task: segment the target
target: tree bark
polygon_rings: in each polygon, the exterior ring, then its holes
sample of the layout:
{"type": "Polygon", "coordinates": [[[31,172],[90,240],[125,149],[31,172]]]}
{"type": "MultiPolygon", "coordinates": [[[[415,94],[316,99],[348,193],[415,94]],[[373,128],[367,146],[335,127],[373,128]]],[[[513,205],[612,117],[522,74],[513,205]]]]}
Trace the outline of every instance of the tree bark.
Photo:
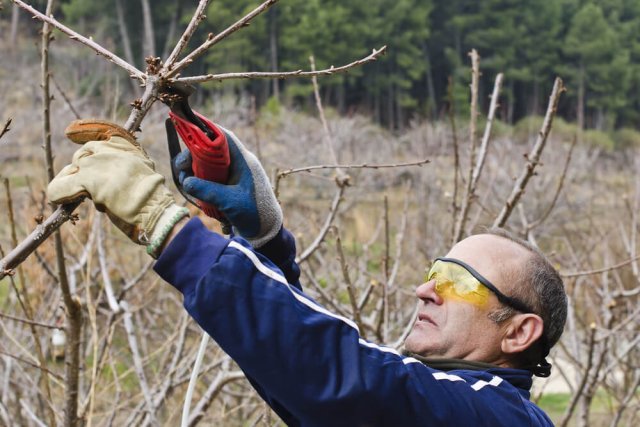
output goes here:
{"type": "MultiPolygon", "coordinates": [[[[277,9],[272,9],[268,11],[269,23],[269,33],[270,55],[270,67],[272,72],[278,72],[278,57],[277,34],[277,9]]],[[[272,79],[272,89],[273,95],[276,100],[280,100],[279,79],[272,79]]]]}

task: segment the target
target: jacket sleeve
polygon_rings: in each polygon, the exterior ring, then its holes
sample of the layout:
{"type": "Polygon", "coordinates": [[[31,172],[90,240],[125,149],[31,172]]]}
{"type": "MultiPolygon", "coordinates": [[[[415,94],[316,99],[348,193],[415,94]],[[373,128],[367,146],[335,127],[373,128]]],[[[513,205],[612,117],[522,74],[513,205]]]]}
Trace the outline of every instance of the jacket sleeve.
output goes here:
{"type": "Polygon", "coordinates": [[[280,269],[289,284],[293,285],[300,290],[302,290],[299,280],[300,274],[300,269],[295,261],[296,253],[296,246],[294,237],[283,225],[277,235],[265,244],[259,248],[254,250],[267,258],[280,269]]]}
{"type": "Polygon", "coordinates": [[[289,283],[273,263],[255,252],[241,239],[228,240],[207,230],[198,219],[192,219],[181,231],[163,252],[154,269],[184,295],[184,306],[201,327],[234,359],[263,397],[289,425],[324,426],[470,425],[531,425],[515,423],[512,416],[505,418],[504,413],[515,413],[529,420],[520,397],[499,386],[502,381],[499,377],[485,381],[470,380],[431,369],[413,359],[400,356],[396,351],[367,342],[359,336],[357,326],[350,320],[331,313],[289,283]],[[487,414],[480,410],[487,407],[487,414]]]}

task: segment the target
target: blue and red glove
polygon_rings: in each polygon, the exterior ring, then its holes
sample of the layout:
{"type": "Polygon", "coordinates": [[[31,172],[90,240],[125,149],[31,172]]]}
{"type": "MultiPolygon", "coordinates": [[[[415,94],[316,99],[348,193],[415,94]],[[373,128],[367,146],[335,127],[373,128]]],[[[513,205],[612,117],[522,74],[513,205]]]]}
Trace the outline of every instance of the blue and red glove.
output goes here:
{"type": "Polygon", "coordinates": [[[174,160],[174,165],[178,173],[178,180],[184,192],[200,200],[215,206],[226,218],[231,224],[239,235],[244,238],[255,248],[261,247],[277,235],[283,224],[282,212],[263,167],[253,153],[247,150],[232,132],[220,127],[226,136],[230,153],[231,163],[227,185],[201,179],[194,176],[191,167],[192,160],[191,153],[187,150],[182,151],[174,160]]]}

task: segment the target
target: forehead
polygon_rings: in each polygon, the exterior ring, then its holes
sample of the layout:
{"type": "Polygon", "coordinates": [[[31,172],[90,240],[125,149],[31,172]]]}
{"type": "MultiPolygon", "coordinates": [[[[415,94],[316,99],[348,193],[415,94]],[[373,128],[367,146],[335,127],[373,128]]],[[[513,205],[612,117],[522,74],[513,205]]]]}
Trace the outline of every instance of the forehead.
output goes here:
{"type": "Polygon", "coordinates": [[[527,259],[531,256],[527,249],[508,239],[490,234],[480,234],[466,238],[455,245],[448,253],[446,257],[459,259],[469,265],[501,290],[507,290],[506,284],[512,282],[511,278],[513,274],[525,265],[527,259]]]}

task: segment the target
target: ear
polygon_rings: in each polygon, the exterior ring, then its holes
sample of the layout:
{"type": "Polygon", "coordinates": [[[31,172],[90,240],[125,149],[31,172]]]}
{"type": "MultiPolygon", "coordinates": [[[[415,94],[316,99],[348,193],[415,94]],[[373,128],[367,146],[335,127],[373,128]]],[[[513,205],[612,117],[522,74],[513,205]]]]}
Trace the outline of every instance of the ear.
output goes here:
{"type": "Polygon", "coordinates": [[[514,354],[523,352],[539,339],[543,331],[543,322],[540,316],[533,314],[519,314],[510,319],[505,331],[501,344],[501,349],[504,354],[514,354]]]}

